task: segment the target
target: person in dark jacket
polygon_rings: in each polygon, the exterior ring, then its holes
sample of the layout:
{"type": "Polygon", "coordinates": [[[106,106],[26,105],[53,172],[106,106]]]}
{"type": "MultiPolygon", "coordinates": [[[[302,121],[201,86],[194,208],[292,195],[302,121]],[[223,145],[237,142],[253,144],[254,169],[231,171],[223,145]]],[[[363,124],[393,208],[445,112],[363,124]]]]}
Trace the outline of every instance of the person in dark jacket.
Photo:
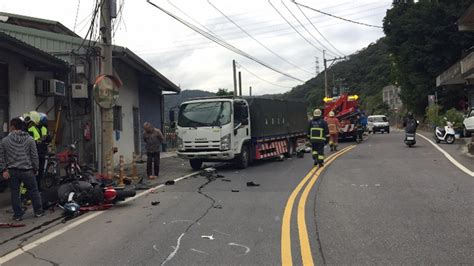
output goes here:
{"type": "Polygon", "coordinates": [[[162,132],[158,129],[153,127],[151,123],[145,121],[144,128],[143,139],[146,145],[147,161],[147,174],[149,179],[155,179],[159,174],[160,158],[160,154],[162,143],[164,139],[162,132]]]}
{"type": "Polygon", "coordinates": [[[418,126],[418,122],[414,117],[413,113],[409,112],[404,120],[403,125],[405,128],[405,132],[408,133],[412,133],[412,134],[416,133],[416,130],[418,126]]]}
{"type": "Polygon", "coordinates": [[[40,217],[44,215],[41,199],[35,177],[35,175],[38,170],[38,156],[35,142],[29,134],[21,130],[23,122],[18,118],[13,118],[10,123],[10,134],[1,140],[0,145],[0,171],[2,171],[2,178],[10,180],[11,198],[11,202],[14,213],[13,219],[16,221],[22,220],[24,213],[21,207],[20,192],[20,182],[24,184],[32,201],[35,217],[40,217]]]}
{"type": "Polygon", "coordinates": [[[315,109],[313,113],[313,119],[309,122],[308,131],[308,136],[310,140],[312,147],[312,154],[314,161],[315,165],[323,166],[325,157],[324,156],[324,145],[328,142],[329,134],[328,124],[327,124],[322,117],[322,113],[320,109],[315,109]]]}

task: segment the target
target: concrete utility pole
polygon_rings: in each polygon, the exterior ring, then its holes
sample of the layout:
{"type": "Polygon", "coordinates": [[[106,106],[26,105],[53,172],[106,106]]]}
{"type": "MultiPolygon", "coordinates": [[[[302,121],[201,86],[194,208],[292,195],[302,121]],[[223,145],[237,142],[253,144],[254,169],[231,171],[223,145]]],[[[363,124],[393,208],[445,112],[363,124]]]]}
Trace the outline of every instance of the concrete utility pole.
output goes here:
{"type": "MultiPolygon", "coordinates": [[[[100,11],[100,25],[101,47],[101,74],[108,75],[113,75],[112,58],[112,39],[111,6],[111,0],[102,0],[100,11]]],[[[105,173],[106,162],[113,159],[113,108],[101,108],[102,145],[102,172],[105,173]]]]}
{"type": "Polygon", "coordinates": [[[238,74],[239,88],[239,95],[237,96],[242,96],[242,84],[241,73],[239,70],[238,74]]]}
{"type": "Polygon", "coordinates": [[[326,59],[325,56],[325,50],[323,50],[324,69],[325,87],[325,97],[327,97],[329,96],[328,89],[328,81],[327,72],[328,68],[327,66],[327,62],[331,62],[331,65],[328,67],[330,68],[335,61],[342,60],[346,60],[347,58],[346,56],[342,57],[338,57],[330,59],[326,59]]]}
{"type": "Polygon", "coordinates": [[[234,60],[232,61],[233,65],[233,74],[234,90],[234,96],[237,96],[237,84],[236,69],[236,61],[234,60]]]}
{"type": "Polygon", "coordinates": [[[325,97],[328,97],[328,89],[327,72],[327,60],[326,62],[325,52],[327,51],[323,50],[323,55],[324,67],[324,71],[325,87],[325,97]]]}

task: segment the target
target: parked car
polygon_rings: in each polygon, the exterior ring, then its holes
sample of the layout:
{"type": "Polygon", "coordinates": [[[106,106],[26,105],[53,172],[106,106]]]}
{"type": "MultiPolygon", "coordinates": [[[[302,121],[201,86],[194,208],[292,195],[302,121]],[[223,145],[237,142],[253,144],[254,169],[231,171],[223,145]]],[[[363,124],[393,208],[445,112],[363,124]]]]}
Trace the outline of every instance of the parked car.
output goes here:
{"type": "Polygon", "coordinates": [[[368,129],[369,133],[374,133],[378,132],[385,133],[390,133],[390,125],[388,119],[385,115],[373,115],[368,117],[368,129]]]}
{"type": "Polygon", "coordinates": [[[469,113],[469,114],[465,116],[465,118],[463,122],[463,135],[466,137],[470,137],[473,132],[474,134],[474,109],[472,109],[469,113]]]}

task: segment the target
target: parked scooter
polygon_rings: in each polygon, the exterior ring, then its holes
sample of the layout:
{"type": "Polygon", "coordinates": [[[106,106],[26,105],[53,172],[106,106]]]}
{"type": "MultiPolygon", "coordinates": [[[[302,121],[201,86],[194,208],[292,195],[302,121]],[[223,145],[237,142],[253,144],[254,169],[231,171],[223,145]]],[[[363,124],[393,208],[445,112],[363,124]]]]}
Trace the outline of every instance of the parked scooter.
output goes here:
{"type": "Polygon", "coordinates": [[[448,144],[453,144],[455,141],[455,132],[453,128],[454,123],[449,122],[445,117],[444,120],[446,120],[446,125],[444,128],[438,127],[435,128],[434,136],[435,142],[439,143],[443,141],[447,143],[448,144]]]}

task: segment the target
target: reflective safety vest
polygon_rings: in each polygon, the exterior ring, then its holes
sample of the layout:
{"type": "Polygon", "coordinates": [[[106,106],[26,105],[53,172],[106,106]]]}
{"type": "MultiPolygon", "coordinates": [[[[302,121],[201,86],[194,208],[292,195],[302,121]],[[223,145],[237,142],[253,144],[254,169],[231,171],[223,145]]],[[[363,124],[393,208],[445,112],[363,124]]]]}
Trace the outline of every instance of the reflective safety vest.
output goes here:
{"type": "Polygon", "coordinates": [[[32,126],[28,128],[29,135],[30,134],[33,138],[36,142],[40,141],[41,137],[41,133],[40,132],[36,126],[32,126]]]}
{"type": "Polygon", "coordinates": [[[329,134],[328,126],[326,122],[322,119],[314,119],[310,121],[308,131],[309,138],[311,142],[324,142],[326,141],[329,134]]]}

